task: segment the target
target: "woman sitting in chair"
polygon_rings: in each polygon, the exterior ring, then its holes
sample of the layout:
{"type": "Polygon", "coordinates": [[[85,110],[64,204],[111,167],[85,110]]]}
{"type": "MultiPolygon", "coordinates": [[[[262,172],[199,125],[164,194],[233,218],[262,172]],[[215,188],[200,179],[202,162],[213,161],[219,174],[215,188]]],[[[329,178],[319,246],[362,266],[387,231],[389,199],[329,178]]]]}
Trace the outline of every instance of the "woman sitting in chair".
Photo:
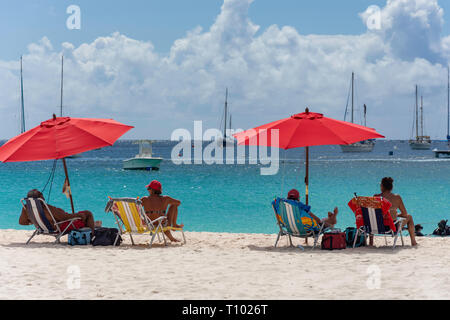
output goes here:
{"type": "MultiPolygon", "coordinates": [[[[176,223],[177,218],[178,214],[178,208],[181,204],[181,201],[172,198],[168,196],[162,196],[162,184],[158,181],[154,180],[149,184],[146,187],[150,195],[141,199],[146,215],[151,219],[149,220],[154,220],[162,216],[166,216],[167,220],[167,225],[176,228],[183,228],[183,224],[180,225],[176,223]]],[[[166,231],[165,234],[172,242],[178,242],[180,241],[173,237],[170,231],[166,231]]]]}

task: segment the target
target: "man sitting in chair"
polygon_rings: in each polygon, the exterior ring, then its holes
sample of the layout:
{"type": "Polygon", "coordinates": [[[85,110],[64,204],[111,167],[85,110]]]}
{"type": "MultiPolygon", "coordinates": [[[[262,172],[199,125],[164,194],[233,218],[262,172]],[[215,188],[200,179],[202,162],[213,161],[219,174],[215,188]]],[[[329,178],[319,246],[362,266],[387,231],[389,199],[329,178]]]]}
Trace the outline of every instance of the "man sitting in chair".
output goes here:
{"type": "MultiPolygon", "coordinates": [[[[81,220],[75,220],[73,224],[73,228],[78,228],[87,227],[91,228],[93,235],[95,228],[95,224],[93,214],[89,211],[81,211],[77,213],[71,214],[67,213],[62,209],[47,204],[56,222],[64,221],[75,218],[81,218],[81,220]]],[[[19,220],[19,225],[29,225],[34,224],[30,220],[24,207],[22,210],[19,220]]],[[[37,189],[32,189],[27,193],[27,198],[42,199],[45,201],[43,194],[37,189]]],[[[44,205],[44,211],[48,221],[52,224],[53,228],[56,229],[52,218],[46,207],[44,205]]],[[[72,229],[72,225],[70,228],[66,231],[70,231],[72,229]]],[[[64,230],[64,228],[61,229],[64,230]]]]}
{"type": "MultiPolygon", "coordinates": [[[[380,186],[381,194],[374,195],[376,196],[386,198],[392,205],[390,211],[394,224],[398,216],[406,219],[401,227],[402,229],[404,224],[407,225],[411,240],[411,245],[416,247],[417,243],[415,237],[415,227],[414,222],[412,216],[407,213],[405,206],[400,195],[392,193],[394,180],[390,177],[386,177],[382,179],[380,186]],[[399,215],[397,210],[401,210],[399,215]]],[[[373,238],[371,235],[370,240],[370,245],[373,245],[373,238]]]]}
{"type": "MultiPolygon", "coordinates": [[[[317,223],[319,228],[325,229],[328,228],[334,228],[334,227],[337,223],[337,219],[338,209],[336,206],[333,213],[329,212],[328,213],[328,217],[321,219],[319,218],[310,211],[309,214],[313,220],[317,223]]],[[[298,190],[294,189],[293,189],[289,191],[287,199],[297,201],[301,202],[300,201],[300,195],[298,190]]]]}

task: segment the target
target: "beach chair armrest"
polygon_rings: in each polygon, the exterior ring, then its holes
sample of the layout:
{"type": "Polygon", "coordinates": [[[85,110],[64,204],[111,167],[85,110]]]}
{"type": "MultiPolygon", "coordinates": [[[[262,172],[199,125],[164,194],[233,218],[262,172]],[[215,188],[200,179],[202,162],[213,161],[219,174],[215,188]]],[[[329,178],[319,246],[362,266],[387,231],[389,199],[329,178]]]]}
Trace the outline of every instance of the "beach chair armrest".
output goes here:
{"type": "Polygon", "coordinates": [[[150,221],[152,222],[152,223],[161,221],[165,219],[167,219],[167,217],[166,216],[162,216],[158,218],[150,221]]]}

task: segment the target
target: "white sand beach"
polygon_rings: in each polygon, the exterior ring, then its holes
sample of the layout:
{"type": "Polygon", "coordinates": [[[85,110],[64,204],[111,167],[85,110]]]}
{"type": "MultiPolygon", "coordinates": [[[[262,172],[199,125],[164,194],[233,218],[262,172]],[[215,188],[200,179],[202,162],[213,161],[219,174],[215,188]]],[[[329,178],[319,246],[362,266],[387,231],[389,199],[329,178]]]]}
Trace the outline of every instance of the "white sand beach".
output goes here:
{"type": "MultiPolygon", "coordinates": [[[[273,247],[276,235],[186,232],[187,244],[157,245],[150,249],[146,245],[149,237],[141,236],[135,238],[140,245],[132,247],[129,237],[125,237],[120,247],[69,246],[65,236],[60,244],[53,244],[53,237],[36,236],[29,245],[24,245],[32,231],[0,230],[0,299],[210,299],[408,299],[450,299],[450,238],[418,238],[419,248],[412,248],[407,237],[404,246],[393,250],[385,246],[383,238],[376,238],[376,248],[368,247],[338,251],[304,250],[286,247],[287,241],[283,238],[277,249],[273,247]]],[[[302,239],[294,239],[294,244],[304,244],[302,239]]]]}

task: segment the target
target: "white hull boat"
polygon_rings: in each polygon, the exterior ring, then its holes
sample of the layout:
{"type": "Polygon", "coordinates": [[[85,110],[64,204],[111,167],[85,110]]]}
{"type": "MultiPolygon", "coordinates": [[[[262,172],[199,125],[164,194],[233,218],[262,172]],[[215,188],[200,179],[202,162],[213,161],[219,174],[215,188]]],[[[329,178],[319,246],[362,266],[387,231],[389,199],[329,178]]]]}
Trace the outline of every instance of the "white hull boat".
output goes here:
{"type": "Polygon", "coordinates": [[[140,140],[135,143],[139,143],[139,153],[133,158],[128,159],[123,161],[123,169],[128,170],[159,170],[160,164],[164,158],[158,157],[153,157],[152,152],[152,145],[153,141],[149,140],[140,140]]]}

